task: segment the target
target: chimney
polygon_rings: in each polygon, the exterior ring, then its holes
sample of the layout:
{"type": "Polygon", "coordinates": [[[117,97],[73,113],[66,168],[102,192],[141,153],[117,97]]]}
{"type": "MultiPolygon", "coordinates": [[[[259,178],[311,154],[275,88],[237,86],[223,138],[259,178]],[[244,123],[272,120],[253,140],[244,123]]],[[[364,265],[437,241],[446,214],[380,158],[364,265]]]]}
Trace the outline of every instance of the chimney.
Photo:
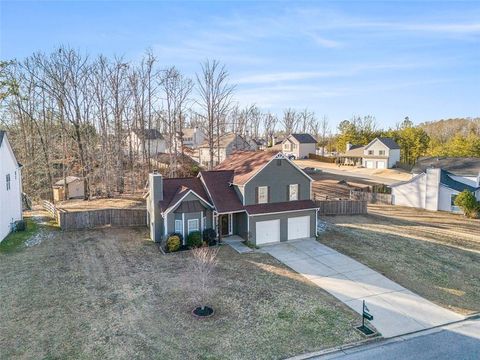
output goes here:
{"type": "Polygon", "coordinates": [[[162,216],[159,205],[158,206],[159,201],[163,200],[163,179],[162,175],[155,171],[149,174],[149,196],[147,202],[147,207],[149,216],[150,238],[155,242],[161,242],[163,235],[163,223],[162,216]]]}
{"type": "Polygon", "coordinates": [[[352,145],[350,142],[347,142],[346,145],[346,151],[349,151],[351,149],[352,145]]]}
{"type": "Polygon", "coordinates": [[[154,169],[153,173],[149,174],[149,190],[151,198],[153,203],[156,204],[160,201],[163,200],[163,179],[162,175],[155,170],[154,169]]]}

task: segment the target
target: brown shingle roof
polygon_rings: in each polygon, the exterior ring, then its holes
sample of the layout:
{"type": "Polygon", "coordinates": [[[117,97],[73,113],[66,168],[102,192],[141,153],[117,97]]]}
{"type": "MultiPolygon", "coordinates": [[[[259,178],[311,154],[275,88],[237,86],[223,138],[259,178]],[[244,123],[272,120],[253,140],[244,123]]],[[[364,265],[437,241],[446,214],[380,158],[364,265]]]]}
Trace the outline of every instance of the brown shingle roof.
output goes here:
{"type": "Polygon", "coordinates": [[[244,207],[248,214],[251,215],[280,212],[289,211],[302,210],[315,209],[319,207],[311,200],[300,200],[298,201],[293,201],[272,203],[251,205],[248,205],[244,207]]]}
{"type": "Polygon", "coordinates": [[[243,210],[243,206],[234,189],[230,184],[233,180],[234,172],[233,170],[223,170],[219,171],[202,171],[200,174],[211,197],[213,203],[219,213],[237,211],[243,210]]]}
{"type": "Polygon", "coordinates": [[[243,185],[277,154],[277,152],[267,151],[238,151],[232,153],[230,157],[224,161],[215,168],[217,170],[233,170],[234,172],[233,183],[237,185],[243,185]]]}
{"type": "Polygon", "coordinates": [[[194,177],[192,178],[172,178],[163,180],[163,200],[158,203],[162,212],[164,211],[177,202],[190,190],[192,190],[206,201],[209,201],[209,198],[199,178],[194,177]]]}

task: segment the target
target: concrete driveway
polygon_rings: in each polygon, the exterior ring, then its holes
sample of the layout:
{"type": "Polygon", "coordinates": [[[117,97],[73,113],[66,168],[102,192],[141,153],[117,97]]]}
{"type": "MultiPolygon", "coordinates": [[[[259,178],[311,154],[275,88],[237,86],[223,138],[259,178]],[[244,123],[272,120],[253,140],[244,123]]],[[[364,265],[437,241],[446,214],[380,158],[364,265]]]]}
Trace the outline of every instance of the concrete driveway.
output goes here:
{"type": "Polygon", "coordinates": [[[261,251],[266,252],[273,256],[340,300],[360,314],[362,310],[362,301],[365,300],[370,312],[374,317],[372,323],[383,336],[387,338],[446,324],[455,321],[461,320],[465,317],[436,305],[392,281],[377,272],[358,262],[314,240],[300,240],[286,243],[281,243],[263,247],[261,251]]]}

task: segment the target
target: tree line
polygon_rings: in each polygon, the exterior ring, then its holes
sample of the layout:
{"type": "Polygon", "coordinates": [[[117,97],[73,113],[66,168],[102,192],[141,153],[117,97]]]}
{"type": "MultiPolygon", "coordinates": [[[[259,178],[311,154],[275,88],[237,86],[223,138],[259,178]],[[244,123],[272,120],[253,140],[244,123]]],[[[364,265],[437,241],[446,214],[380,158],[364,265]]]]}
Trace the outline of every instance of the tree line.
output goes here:
{"type": "Polygon", "coordinates": [[[417,126],[407,117],[391,129],[382,129],[378,128],[375,117],[371,115],[363,116],[356,115],[349,120],[342,121],[338,127],[338,133],[332,141],[337,152],[345,152],[347,143],[365,145],[377,137],[383,136],[392,138],[399,144],[401,151],[401,162],[408,165],[414,164],[417,159],[422,156],[476,157],[480,157],[480,118],[472,118],[450,119],[422,123],[417,126]]]}
{"type": "Polygon", "coordinates": [[[24,189],[35,198],[52,199],[52,184],[73,174],[84,178],[88,196],[110,196],[144,190],[148,174],[152,169],[152,157],[144,130],[158,129],[165,138],[170,161],[165,175],[171,177],[188,175],[196,169],[186,168],[177,155],[184,152],[182,132],[185,128],[198,127],[204,131],[209,149],[211,165],[220,136],[229,132],[257,139],[263,138],[273,145],[275,135],[296,132],[309,132],[321,139],[326,139],[329,131],[327,118],[318,119],[310,110],[285,109],[282,116],[262,111],[254,104],[242,108],[235,101],[235,85],[231,83],[226,66],[215,60],[207,60],[200,64],[198,72],[191,79],[174,66],[162,66],[149,50],[138,63],[130,62],[121,57],[108,58],[102,55],[93,57],[62,45],[50,53],[35,53],[20,61],[1,61],[0,66],[0,126],[8,130],[12,144],[19,160],[24,166],[24,189]],[[130,133],[134,130],[139,130],[142,154],[133,152],[130,133]]]}

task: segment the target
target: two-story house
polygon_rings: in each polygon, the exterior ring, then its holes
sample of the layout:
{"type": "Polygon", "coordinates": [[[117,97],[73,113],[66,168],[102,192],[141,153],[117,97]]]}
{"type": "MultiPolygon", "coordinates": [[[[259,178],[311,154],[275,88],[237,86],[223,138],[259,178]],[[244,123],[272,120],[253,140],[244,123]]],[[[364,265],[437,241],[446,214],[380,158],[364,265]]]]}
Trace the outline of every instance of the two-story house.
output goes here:
{"type": "Polygon", "coordinates": [[[308,134],[291,134],[284,139],[282,143],[282,152],[291,158],[296,159],[301,159],[308,158],[309,153],[315,154],[317,141],[312,135],[308,134]]]}
{"type": "Polygon", "coordinates": [[[161,133],[156,129],[133,129],[128,135],[127,140],[126,147],[127,153],[130,148],[133,154],[140,155],[144,153],[151,157],[158,153],[162,153],[166,151],[167,144],[165,139],[161,133]]]}
{"type": "Polygon", "coordinates": [[[400,147],[392,138],[384,137],[377,137],[365,146],[353,145],[349,143],[346,144],[346,152],[339,157],[341,163],[351,165],[360,165],[366,168],[373,169],[382,169],[394,167],[399,160],[400,162],[400,147]]]}
{"type": "Polygon", "coordinates": [[[311,185],[313,180],[283,154],[266,151],[244,151],[233,153],[230,158],[211,171],[203,171],[193,178],[183,178],[165,179],[159,174],[150,174],[147,204],[151,237],[157,243],[172,233],[180,233],[185,238],[190,232],[213,228],[222,236],[237,235],[257,245],[297,239],[316,237],[317,213],[318,209],[312,199],[311,185]]]}
{"type": "Polygon", "coordinates": [[[22,210],[22,190],[21,169],[21,165],[18,163],[8,140],[6,132],[0,130],[0,242],[10,233],[13,222],[23,219],[22,210]]]}
{"type": "Polygon", "coordinates": [[[204,141],[205,139],[205,133],[198,127],[194,127],[196,128],[187,128],[183,129],[182,134],[182,141],[184,146],[194,149],[198,148],[204,141]]]}
{"type": "MultiPolygon", "coordinates": [[[[213,150],[214,154],[212,167],[215,167],[229,157],[232,153],[236,151],[251,150],[251,146],[248,141],[241,136],[237,134],[233,133],[227,133],[217,138],[219,139],[214,139],[214,148],[213,150]]],[[[208,168],[210,167],[210,148],[207,140],[199,147],[199,162],[201,166],[208,168]]]]}

